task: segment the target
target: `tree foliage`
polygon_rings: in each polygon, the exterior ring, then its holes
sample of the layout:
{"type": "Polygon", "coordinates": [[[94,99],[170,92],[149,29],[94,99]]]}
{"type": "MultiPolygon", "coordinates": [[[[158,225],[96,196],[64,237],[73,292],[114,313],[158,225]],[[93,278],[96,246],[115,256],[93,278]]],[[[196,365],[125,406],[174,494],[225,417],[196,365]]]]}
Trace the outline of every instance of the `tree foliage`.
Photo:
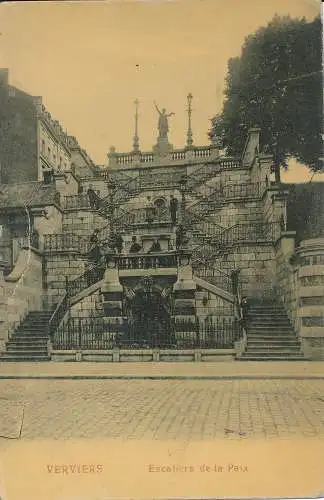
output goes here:
{"type": "Polygon", "coordinates": [[[228,71],[225,90],[225,98],[222,113],[213,118],[209,137],[221,139],[229,155],[241,155],[249,127],[257,125],[261,126],[261,148],[267,148],[274,158],[274,168],[279,171],[280,166],[287,167],[287,158],[291,155],[314,171],[319,169],[319,158],[322,154],[322,95],[321,22],[319,16],[311,22],[301,19],[275,16],[269,24],[246,38],[240,57],[231,58],[228,62],[228,71]]]}

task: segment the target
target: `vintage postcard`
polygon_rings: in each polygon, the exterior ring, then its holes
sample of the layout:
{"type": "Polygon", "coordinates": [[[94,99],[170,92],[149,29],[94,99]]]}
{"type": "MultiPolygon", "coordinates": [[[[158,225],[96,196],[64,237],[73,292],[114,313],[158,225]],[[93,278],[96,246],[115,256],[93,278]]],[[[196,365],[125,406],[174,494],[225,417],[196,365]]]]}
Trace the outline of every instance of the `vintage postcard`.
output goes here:
{"type": "Polygon", "coordinates": [[[0,500],[80,500],[202,498],[307,498],[324,496],[324,204],[322,3],[315,0],[226,0],[113,0],[109,1],[3,2],[0,10],[0,500]]]}

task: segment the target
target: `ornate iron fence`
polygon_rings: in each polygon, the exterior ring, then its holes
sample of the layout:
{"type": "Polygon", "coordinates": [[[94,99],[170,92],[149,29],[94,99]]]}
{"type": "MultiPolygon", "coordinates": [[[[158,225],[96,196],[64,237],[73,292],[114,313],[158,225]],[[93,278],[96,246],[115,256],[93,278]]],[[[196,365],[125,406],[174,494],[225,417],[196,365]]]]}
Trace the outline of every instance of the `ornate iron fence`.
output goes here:
{"type": "Polygon", "coordinates": [[[169,326],[151,322],[149,326],[145,323],[129,323],[125,320],[122,324],[117,319],[107,324],[103,318],[98,318],[70,318],[66,323],[62,324],[53,336],[52,345],[54,349],[64,350],[73,349],[104,350],[116,347],[132,349],[144,348],[166,348],[175,349],[198,348],[211,348],[215,349],[233,348],[236,340],[240,338],[241,332],[240,324],[234,317],[214,317],[199,321],[182,320],[176,323],[171,320],[169,326]]]}

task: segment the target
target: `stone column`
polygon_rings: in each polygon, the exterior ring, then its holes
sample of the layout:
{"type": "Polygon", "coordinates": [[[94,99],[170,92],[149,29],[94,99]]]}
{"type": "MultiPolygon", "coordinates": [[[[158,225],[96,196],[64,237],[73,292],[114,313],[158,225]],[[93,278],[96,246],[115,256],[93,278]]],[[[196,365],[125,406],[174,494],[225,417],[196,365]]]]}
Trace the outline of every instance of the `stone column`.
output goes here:
{"type": "Polygon", "coordinates": [[[103,284],[101,288],[102,301],[104,314],[104,320],[106,333],[105,334],[107,339],[111,340],[113,346],[118,345],[118,339],[123,330],[123,313],[122,308],[123,288],[119,280],[119,275],[116,256],[112,253],[106,256],[106,261],[107,267],[104,276],[103,284]]]}
{"type": "Polygon", "coordinates": [[[174,299],[174,313],[175,335],[176,341],[178,346],[181,347],[191,342],[195,345],[197,340],[198,335],[196,319],[195,295],[196,287],[193,277],[192,267],[190,262],[191,254],[190,250],[180,250],[179,255],[178,278],[173,287],[174,299]]]}
{"type": "Polygon", "coordinates": [[[324,250],[324,238],[313,238],[315,239],[303,240],[300,244],[297,252],[299,266],[298,273],[297,289],[298,293],[298,315],[300,323],[300,337],[303,350],[306,358],[316,360],[324,360],[324,250]]]}

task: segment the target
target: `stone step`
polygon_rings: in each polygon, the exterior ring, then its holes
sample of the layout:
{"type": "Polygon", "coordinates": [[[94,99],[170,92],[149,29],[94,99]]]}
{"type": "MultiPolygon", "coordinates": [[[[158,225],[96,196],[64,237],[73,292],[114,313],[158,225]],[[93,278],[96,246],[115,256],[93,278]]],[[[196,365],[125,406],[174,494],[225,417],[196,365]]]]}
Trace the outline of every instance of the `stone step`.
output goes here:
{"type": "Polygon", "coordinates": [[[249,324],[248,323],[247,328],[248,333],[261,333],[268,332],[272,334],[276,334],[278,332],[284,332],[288,333],[290,332],[294,332],[294,329],[290,326],[285,326],[279,325],[281,326],[265,325],[253,325],[249,324]]]}
{"type": "Polygon", "coordinates": [[[248,350],[243,354],[250,355],[256,356],[255,355],[261,356],[266,355],[264,356],[272,355],[272,354],[279,357],[282,357],[293,354],[294,355],[298,355],[300,354],[300,350],[290,349],[282,349],[273,351],[271,350],[261,349],[259,350],[254,350],[252,351],[248,350]]]}
{"type": "Polygon", "coordinates": [[[50,361],[50,357],[47,355],[34,355],[36,356],[30,355],[13,355],[5,353],[0,355],[0,362],[15,362],[40,361],[50,361]]]}
{"type": "Polygon", "coordinates": [[[255,338],[251,339],[247,338],[247,345],[250,346],[271,345],[275,346],[280,345],[292,345],[296,344],[300,345],[300,341],[298,340],[294,337],[286,339],[275,339],[271,338],[267,339],[261,339],[255,338]]]}
{"type": "Polygon", "coordinates": [[[10,339],[11,341],[16,342],[34,342],[47,341],[49,337],[48,336],[44,336],[38,335],[40,336],[28,335],[22,335],[20,336],[12,335],[10,339]]]}
{"type": "Polygon", "coordinates": [[[257,314],[250,311],[249,310],[248,317],[248,318],[252,320],[265,321],[290,321],[287,315],[285,314],[273,314],[269,313],[261,314],[257,314]]]}
{"type": "Polygon", "coordinates": [[[289,355],[291,356],[286,355],[286,357],[268,354],[263,356],[257,355],[248,355],[244,353],[240,356],[236,356],[236,360],[241,361],[282,361],[283,359],[286,361],[307,361],[307,357],[306,359],[302,354],[297,355],[295,354],[289,355]]]}
{"type": "Polygon", "coordinates": [[[252,353],[273,353],[271,352],[278,354],[285,353],[300,352],[300,346],[298,345],[294,346],[288,345],[290,346],[269,346],[265,345],[261,346],[252,346],[248,345],[247,348],[245,352],[249,354],[252,353]]]}
{"type": "Polygon", "coordinates": [[[22,343],[24,344],[11,343],[9,343],[5,346],[7,347],[7,351],[16,351],[14,350],[20,351],[24,350],[28,351],[33,350],[37,350],[41,351],[45,349],[46,351],[47,349],[47,343],[39,344],[34,344],[32,343],[28,344],[22,343]]]}
{"type": "Polygon", "coordinates": [[[29,348],[30,346],[41,347],[46,346],[47,344],[47,339],[42,341],[39,341],[38,339],[36,340],[31,340],[33,341],[27,340],[23,340],[25,341],[19,340],[10,340],[6,342],[7,347],[11,346],[24,347],[29,348]]]}
{"type": "Polygon", "coordinates": [[[52,311],[32,311],[28,312],[28,317],[50,317],[52,313],[52,311]]]}
{"type": "Polygon", "coordinates": [[[30,349],[22,351],[22,350],[11,349],[6,351],[6,354],[13,356],[46,356],[48,355],[47,350],[48,349],[40,349],[42,350],[34,349],[30,349]]]}
{"type": "Polygon", "coordinates": [[[284,308],[274,307],[264,308],[266,307],[258,307],[250,306],[248,310],[252,313],[250,314],[261,315],[272,315],[276,316],[277,315],[281,315],[286,316],[286,312],[284,308]]]}
{"type": "Polygon", "coordinates": [[[22,325],[20,326],[15,330],[17,333],[22,332],[20,333],[27,332],[35,332],[35,333],[47,331],[45,330],[48,328],[48,324],[47,324],[41,327],[30,327],[32,326],[22,325]]]}
{"type": "Polygon", "coordinates": [[[296,336],[292,334],[293,335],[286,336],[288,335],[281,335],[283,336],[277,335],[278,336],[268,335],[254,335],[248,334],[247,337],[249,343],[249,341],[262,343],[283,342],[296,341],[296,336]]]}
{"type": "Polygon", "coordinates": [[[250,327],[263,328],[270,328],[274,329],[279,328],[290,328],[291,330],[292,326],[291,323],[282,321],[273,322],[261,321],[254,321],[249,320],[248,322],[248,326],[250,327]]]}

